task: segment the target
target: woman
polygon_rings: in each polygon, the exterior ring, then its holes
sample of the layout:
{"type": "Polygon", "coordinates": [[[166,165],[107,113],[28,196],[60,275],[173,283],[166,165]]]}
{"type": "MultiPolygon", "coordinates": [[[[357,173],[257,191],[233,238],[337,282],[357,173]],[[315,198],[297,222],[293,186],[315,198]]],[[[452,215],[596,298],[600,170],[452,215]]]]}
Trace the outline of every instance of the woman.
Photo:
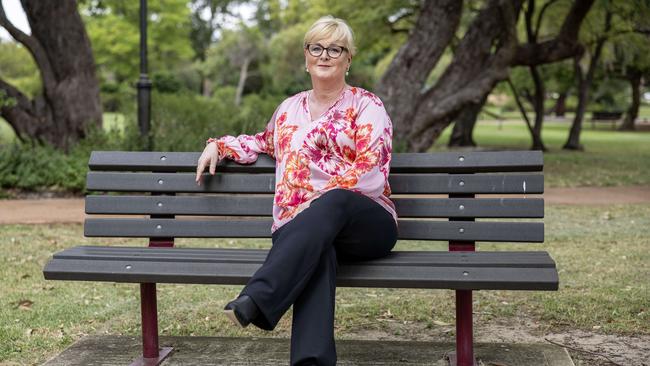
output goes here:
{"type": "Polygon", "coordinates": [[[276,183],[273,209],[272,246],[264,263],[253,276],[236,299],[227,304],[224,311],[234,323],[243,327],[251,323],[262,329],[273,330],[284,313],[293,303],[293,314],[290,365],[336,365],[334,322],[337,259],[360,260],[383,257],[390,253],[397,240],[397,218],[388,181],[391,152],[392,124],[379,98],[365,90],[347,85],[345,81],[355,50],[351,28],[342,20],[328,16],[315,21],[304,37],[305,71],[310,74],[313,89],[296,94],[280,104],[263,132],[254,135],[226,136],[209,140],[198,162],[196,180],[200,184],[201,175],[208,165],[210,174],[215,174],[216,163],[225,158],[241,163],[253,163],[262,152],[276,159],[276,183]]]}

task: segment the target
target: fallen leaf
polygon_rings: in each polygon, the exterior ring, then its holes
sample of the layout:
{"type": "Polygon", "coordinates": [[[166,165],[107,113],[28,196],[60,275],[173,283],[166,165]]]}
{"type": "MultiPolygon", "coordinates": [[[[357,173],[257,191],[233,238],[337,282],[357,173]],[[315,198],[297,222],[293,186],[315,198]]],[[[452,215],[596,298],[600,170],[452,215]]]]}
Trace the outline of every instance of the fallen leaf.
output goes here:
{"type": "Polygon", "coordinates": [[[383,318],[393,318],[394,315],[391,312],[389,308],[388,310],[382,313],[380,317],[383,318]]]}
{"type": "Polygon", "coordinates": [[[33,301],[27,299],[23,299],[23,300],[18,301],[15,308],[21,310],[31,310],[31,308],[34,303],[33,301]]]}
{"type": "Polygon", "coordinates": [[[433,323],[438,326],[448,326],[452,324],[444,322],[438,320],[434,320],[433,323]]]}

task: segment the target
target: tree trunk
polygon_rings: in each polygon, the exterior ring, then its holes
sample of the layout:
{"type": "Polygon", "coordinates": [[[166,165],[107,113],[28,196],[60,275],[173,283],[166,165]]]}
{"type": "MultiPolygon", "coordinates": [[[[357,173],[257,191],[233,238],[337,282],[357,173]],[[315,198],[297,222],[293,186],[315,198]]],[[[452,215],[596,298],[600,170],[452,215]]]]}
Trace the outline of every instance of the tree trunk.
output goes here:
{"type": "Polygon", "coordinates": [[[394,123],[394,145],[398,151],[401,146],[406,148],[407,138],[415,108],[420,104],[421,92],[430,73],[437,63],[448,45],[452,40],[459,24],[462,12],[463,2],[459,0],[445,0],[437,2],[428,0],[422,3],[418,20],[407,41],[401,48],[376,86],[375,90],[384,102],[387,111],[394,123]]]}
{"type": "Polygon", "coordinates": [[[568,91],[567,91],[560,93],[556,102],[552,110],[556,117],[564,117],[564,116],[566,112],[566,100],[568,96],[568,91]]]}
{"type": "MultiPolygon", "coordinates": [[[[545,89],[544,82],[539,72],[537,65],[529,65],[529,69],[534,86],[534,94],[530,97],[530,101],[533,106],[535,114],[535,119],[533,127],[530,131],[533,143],[531,147],[532,150],[539,150],[546,151],[541,136],[541,132],[544,120],[544,113],[545,89]]],[[[538,32],[542,21],[542,17],[545,11],[552,2],[547,2],[542,8],[537,20],[537,28],[533,23],[533,17],[535,13],[535,0],[529,0],[527,6],[525,13],[525,21],[527,37],[529,44],[538,44],[538,32]]]]}
{"type": "Polygon", "coordinates": [[[471,22],[455,50],[453,60],[433,86],[427,87],[426,80],[446,48],[452,40],[458,27],[462,10],[462,2],[458,0],[422,1],[418,19],[406,42],[399,51],[374,89],[382,99],[393,122],[394,132],[394,151],[425,152],[467,105],[479,103],[493,88],[498,82],[507,78],[511,66],[540,64],[554,62],[574,55],[582,49],[577,40],[579,28],[594,0],[575,0],[557,36],[539,44],[518,44],[516,34],[516,24],[523,0],[489,0],[471,22]]]}
{"type": "Polygon", "coordinates": [[[102,109],[99,96],[99,86],[95,73],[95,65],[89,40],[74,0],[21,0],[32,31],[31,35],[25,34],[9,22],[0,3],[0,23],[13,37],[30,51],[39,69],[43,84],[43,94],[31,101],[16,88],[4,81],[0,80],[0,89],[16,101],[0,108],[0,113],[9,123],[19,136],[49,143],[59,148],[66,150],[74,143],[87,135],[90,125],[101,129],[102,119],[102,109]]]}
{"type": "Polygon", "coordinates": [[[421,152],[426,151],[442,132],[457,116],[461,109],[471,103],[479,103],[483,97],[491,91],[498,81],[506,77],[509,72],[508,65],[516,46],[515,24],[520,2],[491,0],[478,14],[455,50],[454,59],[440,77],[438,83],[421,95],[420,103],[409,109],[413,115],[407,120],[412,123],[408,130],[398,129],[397,136],[406,136],[408,151],[421,152]]]}
{"type": "Polygon", "coordinates": [[[532,131],[532,136],[533,143],[531,147],[532,150],[539,150],[546,151],[546,148],[541,137],[541,133],[544,120],[544,110],[545,90],[543,81],[536,66],[530,66],[530,70],[535,86],[535,91],[532,102],[535,113],[535,119],[532,131]]]}
{"type": "Polygon", "coordinates": [[[635,122],[639,112],[640,104],[640,87],[642,76],[642,72],[637,69],[629,69],[627,75],[627,77],[631,87],[632,91],[632,98],[631,103],[627,111],[623,122],[619,129],[620,130],[632,131],[635,130],[635,122]]]}
{"type": "Polygon", "coordinates": [[[575,150],[584,150],[583,146],[579,142],[580,135],[588,98],[588,92],[592,82],[585,76],[580,65],[579,57],[575,57],[574,66],[577,83],[577,87],[578,105],[577,103],[574,119],[570,131],[569,137],[562,149],[575,150]]]}
{"type": "Polygon", "coordinates": [[[531,150],[538,150],[547,151],[543,143],[540,135],[541,131],[540,132],[536,132],[529,118],[517,91],[512,81],[508,77],[507,82],[510,87],[514,97],[517,106],[531,135],[532,141],[531,150]]]}
{"type": "Polygon", "coordinates": [[[238,106],[241,104],[241,100],[248,73],[249,63],[250,65],[251,59],[247,57],[243,61],[240,70],[240,76],[237,87],[236,92],[235,101],[235,105],[238,106]]]}
{"type": "Polygon", "coordinates": [[[454,123],[453,130],[448,145],[450,147],[464,147],[469,146],[473,147],[477,146],[476,142],[473,139],[473,130],[479,114],[487,99],[487,94],[481,101],[480,103],[474,103],[467,106],[460,112],[454,123]]]}
{"type": "Polygon", "coordinates": [[[212,95],[213,89],[212,81],[206,76],[205,75],[201,75],[200,88],[200,94],[205,97],[209,97],[212,95]]]}
{"type": "Polygon", "coordinates": [[[584,150],[584,148],[580,143],[580,136],[585,112],[589,97],[589,91],[593,82],[596,68],[605,43],[607,39],[607,34],[611,28],[612,12],[608,10],[605,15],[605,25],[603,35],[597,39],[594,53],[590,56],[588,71],[584,76],[580,62],[580,57],[574,58],[574,68],[578,82],[578,105],[576,109],[576,113],[570,131],[569,136],[563,148],[567,150],[584,150]]]}

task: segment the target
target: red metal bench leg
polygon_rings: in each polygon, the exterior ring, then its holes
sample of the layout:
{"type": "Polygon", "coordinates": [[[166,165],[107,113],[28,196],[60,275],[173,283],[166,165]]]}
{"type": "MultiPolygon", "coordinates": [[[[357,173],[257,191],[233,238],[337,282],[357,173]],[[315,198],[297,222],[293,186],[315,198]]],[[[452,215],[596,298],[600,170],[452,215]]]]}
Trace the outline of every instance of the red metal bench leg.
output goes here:
{"type": "Polygon", "coordinates": [[[130,366],[154,366],[158,365],[169,355],[173,348],[168,347],[159,348],[157,314],[156,283],[140,283],[141,301],[142,327],[143,355],[134,361],[130,366]]]}
{"type": "MultiPolygon", "coordinates": [[[[450,366],[476,366],[477,364],[473,352],[473,315],[472,290],[456,290],[456,352],[448,354],[450,366]]],[[[467,241],[449,241],[449,251],[475,251],[475,243],[467,241]]]]}
{"type": "Polygon", "coordinates": [[[472,302],[472,290],[456,290],[456,352],[449,355],[450,366],[473,366],[477,365],[473,352],[473,325],[472,302]]]}

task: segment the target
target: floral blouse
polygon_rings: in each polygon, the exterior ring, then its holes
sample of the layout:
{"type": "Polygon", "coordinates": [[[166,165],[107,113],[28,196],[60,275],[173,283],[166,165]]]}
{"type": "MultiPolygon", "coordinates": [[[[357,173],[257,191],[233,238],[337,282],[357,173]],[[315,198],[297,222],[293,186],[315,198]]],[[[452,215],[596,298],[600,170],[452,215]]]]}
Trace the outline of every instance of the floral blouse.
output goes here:
{"type": "Polygon", "coordinates": [[[325,112],[312,121],[309,110],[309,91],[303,91],[284,100],[276,110],[264,131],[254,135],[224,136],[216,140],[222,157],[244,164],[256,162],[259,153],[265,153],[276,160],[276,173],[272,233],[292,219],[313,201],[329,190],[340,188],[351,190],[368,196],[387,210],[394,217],[397,226],[397,216],[393,202],[389,199],[391,192],[388,179],[392,148],[392,123],[380,99],[369,91],[356,87],[345,90],[334,104],[325,112]]]}

